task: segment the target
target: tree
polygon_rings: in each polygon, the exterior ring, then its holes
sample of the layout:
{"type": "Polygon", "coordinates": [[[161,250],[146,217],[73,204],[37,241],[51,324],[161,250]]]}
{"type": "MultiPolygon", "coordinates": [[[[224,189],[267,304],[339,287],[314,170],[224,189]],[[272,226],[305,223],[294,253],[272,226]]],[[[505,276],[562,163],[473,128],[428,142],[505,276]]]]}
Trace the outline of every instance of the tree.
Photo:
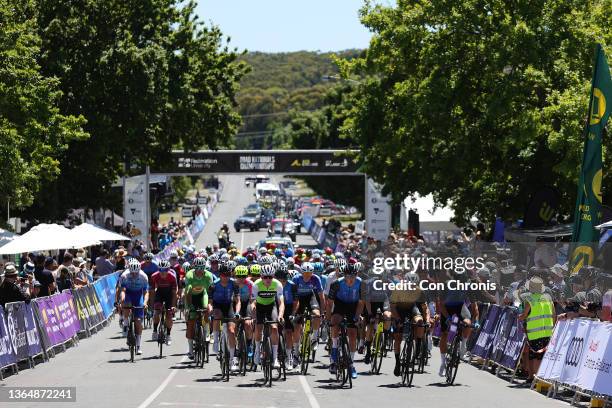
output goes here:
{"type": "MultiPolygon", "coordinates": [[[[375,33],[365,57],[340,64],[343,75],[358,73],[370,75],[364,84],[360,85],[342,133],[358,142],[365,171],[377,181],[398,201],[413,193],[432,194],[438,204],[452,204],[458,222],[467,222],[472,215],[491,221],[496,214],[508,218],[519,218],[532,193],[541,185],[555,186],[562,194],[562,214],[572,214],[582,147],[581,129],[585,119],[592,68],[592,56],[595,43],[611,44],[612,0],[542,0],[526,2],[502,0],[459,0],[451,2],[439,0],[398,0],[396,7],[374,6],[368,2],[361,12],[362,23],[375,33]]],[[[612,147],[608,139],[606,149],[612,147]]]]}
{"type": "Polygon", "coordinates": [[[111,184],[134,169],[141,172],[145,164],[163,164],[168,162],[168,154],[174,145],[191,150],[229,145],[240,124],[240,117],[234,110],[239,81],[247,71],[246,64],[237,61],[239,54],[229,48],[220,30],[216,27],[204,26],[194,15],[195,1],[185,2],[175,0],[37,0],[39,33],[42,39],[41,65],[46,75],[58,77],[62,93],[59,104],[63,112],[84,116],[89,120],[85,128],[91,136],[88,140],[71,142],[60,158],[62,179],[52,185],[39,198],[30,213],[60,219],[68,208],[105,206],[112,202],[111,184]]]}
{"type": "Polygon", "coordinates": [[[40,49],[40,39],[37,34],[33,3],[26,1],[16,3],[6,0],[0,0],[0,154],[3,160],[0,170],[0,201],[4,208],[9,200],[11,207],[21,207],[30,205],[44,183],[56,179],[60,170],[59,158],[70,142],[86,140],[87,135],[81,128],[86,123],[82,116],[63,115],[58,108],[58,102],[62,95],[56,79],[43,76],[36,58],[40,49]]]}

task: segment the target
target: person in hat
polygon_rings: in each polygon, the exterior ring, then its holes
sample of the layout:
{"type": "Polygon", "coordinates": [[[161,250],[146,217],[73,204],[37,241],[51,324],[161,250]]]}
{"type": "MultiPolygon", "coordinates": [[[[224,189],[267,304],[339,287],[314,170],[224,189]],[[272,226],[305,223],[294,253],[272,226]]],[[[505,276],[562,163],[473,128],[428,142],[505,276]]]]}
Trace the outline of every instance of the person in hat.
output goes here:
{"type": "Polygon", "coordinates": [[[531,382],[538,370],[553,330],[555,322],[555,309],[550,295],[544,293],[544,280],[538,276],[534,276],[529,279],[527,286],[528,293],[523,298],[524,311],[518,317],[519,320],[524,320],[526,325],[525,332],[527,336],[529,347],[527,370],[529,375],[527,382],[531,382]]]}
{"type": "Polygon", "coordinates": [[[29,302],[30,298],[30,284],[24,289],[17,283],[18,277],[18,271],[14,264],[9,262],[10,263],[5,264],[4,271],[4,278],[0,287],[0,303],[4,309],[7,303],[22,301],[29,302]]]}

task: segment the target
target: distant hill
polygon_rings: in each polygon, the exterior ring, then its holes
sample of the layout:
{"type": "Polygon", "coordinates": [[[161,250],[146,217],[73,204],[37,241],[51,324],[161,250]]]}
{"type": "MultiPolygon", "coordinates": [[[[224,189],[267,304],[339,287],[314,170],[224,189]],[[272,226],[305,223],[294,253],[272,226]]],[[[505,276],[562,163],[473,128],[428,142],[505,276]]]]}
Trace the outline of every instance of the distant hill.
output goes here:
{"type": "Polygon", "coordinates": [[[287,116],[283,113],[292,110],[302,111],[319,109],[322,105],[325,93],[330,86],[334,85],[333,81],[325,80],[324,77],[337,74],[338,70],[332,59],[332,55],[350,59],[359,55],[362,50],[347,50],[335,53],[322,53],[305,51],[286,53],[272,53],[254,52],[245,54],[241,59],[251,65],[252,71],[241,80],[241,90],[238,96],[239,111],[244,118],[244,125],[236,139],[236,148],[254,148],[258,149],[274,147],[270,135],[275,127],[282,126],[287,116]]]}

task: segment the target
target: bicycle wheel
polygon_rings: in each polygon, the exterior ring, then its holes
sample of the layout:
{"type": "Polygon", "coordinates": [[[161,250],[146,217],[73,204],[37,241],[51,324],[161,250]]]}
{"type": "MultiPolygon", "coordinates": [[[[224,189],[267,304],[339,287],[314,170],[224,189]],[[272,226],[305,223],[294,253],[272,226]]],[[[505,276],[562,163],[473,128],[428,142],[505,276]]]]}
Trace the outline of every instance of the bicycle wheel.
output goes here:
{"type": "Polygon", "coordinates": [[[264,349],[262,363],[264,374],[264,378],[265,380],[264,385],[271,387],[272,383],[272,354],[271,341],[269,337],[265,337],[263,345],[264,349]]]}
{"type": "Polygon", "coordinates": [[[247,349],[246,333],[245,333],[243,325],[242,327],[241,325],[238,335],[237,347],[239,360],[239,374],[243,376],[246,375],[248,354],[247,349]]]}
{"type": "Polygon", "coordinates": [[[286,346],[284,336],[280,332],[279,328],[279,337],[278,352],[277,350],[278,355],[277,357],[279,362],[280,368],[279,366],[278,372],[277,381],[281,379],[286,380],[286,346]]]}
{"type": "Polygon", "coordinates": [[[205,332],[204,328],[200,325],[198,334],[199,342],[198,352],[199,368],[203,368],[205,361],[206,363],[208,358],[207,353],[207,349],[206,351],[207,346],[205,340],[205,332]]]}
{"type": "Polygon", "coordinates": [[[210,345],[209,334],[209,328],[210,328],[208,323],[205,324],[201,326],[202,352],[201,350],[202,356],[202,360],[201,364],[203,368],[203,366],[204,362],[208,363],[209,361],[209,354],[210,356],[209,349],[210,345]]]}
{"type": "Polygon", "coordinates": [[[412,353],[413,351],[413,344],[412,337],[410,337],[405,339],[402,351],[402,355],[401,359],[402,365],[402,384],[407,386],[411,386],[414,374],[414,362],[412,353]]]}
{"type": "Polygon", "coordinates": [[[347,340],[344,335],[342,338],[342,362],[343,360],[342,367],[342,386],[348,382],[349,388],[352,388],[352,379],[350,371],[352,362],[351,362],[349,349],[347,340]]]}
{"type": "Polygon", "coordinates": [[[375,333],[374,340],[372,346],[373,348],[371,354],[371,372],[379,375],[382,362],[382,347],[384,347],[383,336],[384,338],[384,333],[375,333]]]}
{"type": "Polygon", "coordinates": [[[222,359],[223,363],[223,377],[227,381],[229,381],[230,375],[230,365],[229,356],[228,341],[227,337],[223,336],[223,355],[222,359]]]}
{"type": "Polygon", "coordinates": [[[301,366],[301,374],[306,376],[308,369],[310,360],[311,350],[311,344],[309,338],[309,333],[304,332],[302,338],[300,350],[301,366]]]}
{"type": "Polygon", "coordinates": [[[424,373],[426,353],[426,342],[422,339],[416,339],[416,345],[415,349],[417,354],[416,355],[417,360],[416,361],[419,373],[424,373]]]}
{"type": "Polygon", "coordinates": [[[447,354],[446,369],[446,380],[447,384],[452,385],[454,382],[457,374],[459,363],[459,345],[460,343],[459,336],[455,336],[453,342],[449,351],[447,354]]]}
{"type": "Polygon", "coordinates": [[[130,319],[128,335],[127,335],[130,354],[130,361],[134,363],[135,349],[135,339],[134,322],[130,319]]]}

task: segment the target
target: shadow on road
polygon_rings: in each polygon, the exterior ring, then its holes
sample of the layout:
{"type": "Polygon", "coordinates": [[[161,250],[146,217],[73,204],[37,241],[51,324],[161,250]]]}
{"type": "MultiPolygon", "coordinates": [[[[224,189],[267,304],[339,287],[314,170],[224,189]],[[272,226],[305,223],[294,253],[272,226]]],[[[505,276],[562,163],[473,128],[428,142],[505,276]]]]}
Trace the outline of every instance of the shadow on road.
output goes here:
{"type": "Polygon", "coordinates": [[[213,382],[223,382],[223,378],[219,375],[220,376],[216,375],[214,376],[218,378],[205,378],[195,379],[194,382],[206,383],[213,382]]]}
{"type": "Polygon", "coordinates": [[[117,348],[113,349],[107,350],[107,352],[127,352],[130,350],[127,348],[117,348]]]}
{"type": "Polygon", "coordinates": [[[449,387],[459,387],[461,386],[468,387],[470,386],[459,383],[455,383],[451,385],[446,383],[447,382],[438,382],[436,383],[431,383],[426,385],[428,386],[432,386],[444,388],[449,387]]]}
{"type": "Polygon", "coordinates": [[[107,363],[113,363],[111,364],[118,363],[128,363],[130,362],[129,358],[125,358],[127,359],[108,360],[107,363]]]}

